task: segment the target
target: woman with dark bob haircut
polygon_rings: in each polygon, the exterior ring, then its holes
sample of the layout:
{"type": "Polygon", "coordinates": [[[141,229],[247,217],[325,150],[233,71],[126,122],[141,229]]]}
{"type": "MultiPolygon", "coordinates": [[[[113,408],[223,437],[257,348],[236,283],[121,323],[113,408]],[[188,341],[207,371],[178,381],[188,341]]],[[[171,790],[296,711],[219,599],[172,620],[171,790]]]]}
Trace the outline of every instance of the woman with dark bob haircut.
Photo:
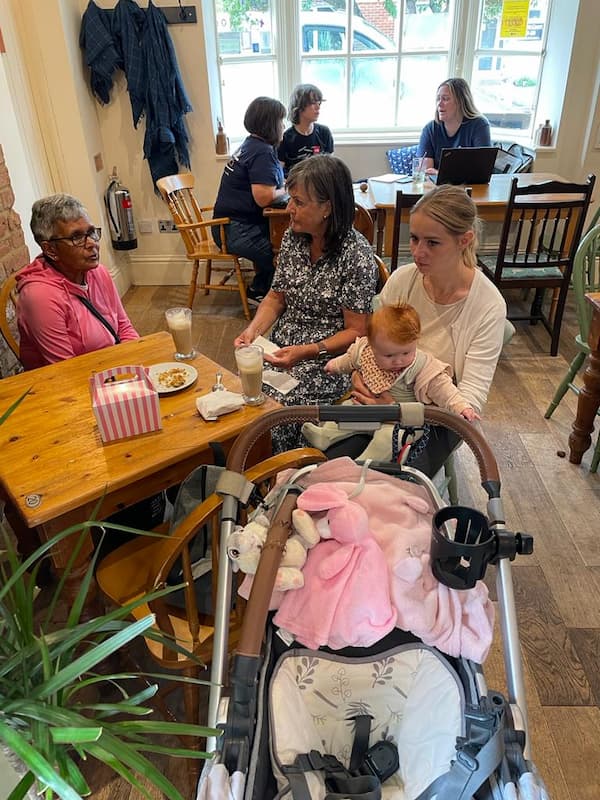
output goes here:
{"type": "MultiPolygon", "coordinates": [[[[283,172],[275,149],[282,139],[286,110],[282,103],[275,99],[267,97],[258,97],[249,104],[244,117],[244,126],[250,134],[231,157],[224,169],[214,209],[214,217],[228,217],[232,220],[226,227],[227,248],[231,253],[254,261],[255,277],[248,291],[249,302],[257,304],[269,290],[273,275],[273,253],[269,235],[268,221],[263,217],[263,209],[285,196],[283,172]]],[[[221,247],[220,232],[217,226],[212,231],[216,242],[221,247]]]]}
{"type": "MultiPolygon", "coordinates": [[[[235,340],[235,347],[250,343],[273,327],[270,337],[280,348],[264,358],[277,370],[288,372],[299,382],[286,396],[267,385],[266,391],[284,405],[333,402],[341,397],[349,387],[349,376],[325,373],[324,366],[329,357],[343,353],[357,337],[365,335],[367,319],[376,288],[377,270],[372,248],[365,238],[353,228],[354,200],[351,175],[346,165],[335,156],[319,155],[300,162],[290,172],[288,178],[290,225],[283,238],[272,287],[258,308],[255,317],[235,340]]],[[[273,430],[274,451],[279,452],[305,444],[298,425],[273,430]]]]}
{"type": "Polygon", "coordinates": [[[294,89],[290,98],[288,116],[293,125],[285,131],[282,141],[278,149],[278,157],[283,166],[286,175],[293,166],[308,157],[317,154],[333,153],[334,145],[332,134],[328,127],[317,123],[323,101],[322,91],[312,84],[299,84],[294,89]]]}

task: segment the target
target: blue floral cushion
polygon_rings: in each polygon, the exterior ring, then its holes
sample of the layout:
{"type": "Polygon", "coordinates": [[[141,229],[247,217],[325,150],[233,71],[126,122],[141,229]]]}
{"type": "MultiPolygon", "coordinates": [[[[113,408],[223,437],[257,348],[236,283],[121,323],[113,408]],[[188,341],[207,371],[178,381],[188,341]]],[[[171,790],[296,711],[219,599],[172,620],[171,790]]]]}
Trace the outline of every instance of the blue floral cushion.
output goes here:
{"type": "Polygon", "coordinates": [[[396,174],[403,174],[412,175],[412,164],[413,160],[418,154],[418,146],[415,145],[387,150],[386,153],[390,166],[392,172],[396,174]]]}

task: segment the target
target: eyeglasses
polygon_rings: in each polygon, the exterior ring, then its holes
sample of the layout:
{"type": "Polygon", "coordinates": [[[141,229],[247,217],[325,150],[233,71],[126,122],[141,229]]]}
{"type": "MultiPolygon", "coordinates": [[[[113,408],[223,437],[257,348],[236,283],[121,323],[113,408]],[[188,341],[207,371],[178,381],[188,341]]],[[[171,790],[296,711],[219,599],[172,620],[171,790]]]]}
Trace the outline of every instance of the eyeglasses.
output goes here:
{"type": "Polygon", "coordinates": [[[83,234],[77,233],[67,237],[51,237],[48,241],[69,241],[73,247],[85,247],[88,238],[97,243],[101,238],[101,228],[97,227],[93,227],[83,234]]]}

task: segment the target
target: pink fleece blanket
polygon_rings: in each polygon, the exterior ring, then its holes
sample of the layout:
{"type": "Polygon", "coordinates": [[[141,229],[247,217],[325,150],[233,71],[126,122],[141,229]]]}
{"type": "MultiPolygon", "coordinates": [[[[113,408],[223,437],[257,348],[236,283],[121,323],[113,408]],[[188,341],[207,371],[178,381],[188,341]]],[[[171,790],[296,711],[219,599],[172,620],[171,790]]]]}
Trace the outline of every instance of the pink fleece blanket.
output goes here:
{"type": "MultiPolygon", "coordinates": [[[[429,554],[432,513],[425,488],[367,469],[365,486],[352,500],[363,506],[368,513],[370,533],[384,555],[389,577],[389,590],[396,615],[396,625],[415,634],[425,642],[452,656],[464,656],[480,663],[486,659],[492,639],[494,612],[485,584],[479,582],[473,590],[457,591],[440,584],[431,573],[429,554]]],[[[304,569],[305,583],[303,588],[285,593],[274,621],[311,648],[323,636],[325,616],[330,624],[327,644],[335,650],[347,645],[365,646],[373,642],[350,641],[353,622],[369,613],[377,624],[389,624],[389,614],[386,619],[385,593],[377,592],[369,566],[360,572],[363,589],[362,603],[358,594],[358,608],[341,617],[336,617],[331,593],[324,592],[323,575],[319,574],[318,563],[324,556],[330,557],[335,549],[348,546],[329,540],[320,543],[311,551],[304,569]],[[335,617],[337,629],[330,625],[335,617]]],[[[299,481],[305,486],[324,481],[331,481],[350,496],[355,491],[362,469],[349,458],[341,458],[324,463],[299,481]]],[[[280,480],[287,480],[290,472],[279,475],[280,480]]]]}

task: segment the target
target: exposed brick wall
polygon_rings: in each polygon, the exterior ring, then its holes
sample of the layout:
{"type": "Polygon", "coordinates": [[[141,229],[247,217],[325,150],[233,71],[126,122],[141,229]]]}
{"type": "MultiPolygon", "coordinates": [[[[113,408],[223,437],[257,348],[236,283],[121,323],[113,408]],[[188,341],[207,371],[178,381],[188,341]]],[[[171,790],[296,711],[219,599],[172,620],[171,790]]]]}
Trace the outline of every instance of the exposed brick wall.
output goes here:
{"type": "MultiPolygon", "coordinates": [[[[0,144],[0,284],[12,273],[28,263],[30,259],[29,252],[25,242],[20,218],[13,208],[15,199],[10,180],[8,169],[5,163],[3,150],[0,144]]],[[[0,378],[14,373],[20,370],[20,365],[0,334],[0,378]]],[[[8,311],[11,326],[16,330],[16,326],[14,322],[14,310],[11,306],[8,311]]],[[[5,310],[0,308],[0,313],[4,314],[5,310]]]]}
{"type": "Polygon", "coordinates": [[[357,4],[366,22],[367,22],[389,38],[393,40],[394,36],[394,20],[385,9],[384,0],[358,0],[357,4]]]}

